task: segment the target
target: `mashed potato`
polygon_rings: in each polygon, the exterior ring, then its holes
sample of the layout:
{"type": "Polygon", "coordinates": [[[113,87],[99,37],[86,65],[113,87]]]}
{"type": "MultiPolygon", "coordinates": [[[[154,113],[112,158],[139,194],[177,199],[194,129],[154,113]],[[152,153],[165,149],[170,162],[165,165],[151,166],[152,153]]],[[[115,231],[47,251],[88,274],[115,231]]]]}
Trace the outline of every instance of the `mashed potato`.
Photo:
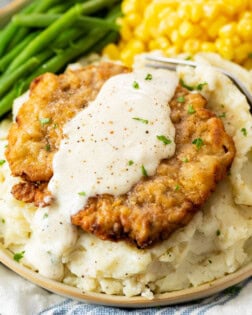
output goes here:
{"type": "MultiPolygon", "coordinates": [[[[252,181],[251,177],[252,169],[252,119],[246,99],[229,80],[209,65],[220,66],[232,72],[243,81],[252,93],[252,74],[232,63],[225,61],[215,54],[197,54],[194,59],[201,64],[195,69],[184,67],[178,69],[179,76],[189,85],[195,85],[202,81],[207,83],[201,93],[208,99],[208,107],[222,118],[227,132],[233,137],[237,151],[230,174],[225,180],[218,184],[217,188],[207,202],[187,226],[178,230],[167,240],[149,249],[141,250],[122,242],[115,243],[101,240],[80,230],[78,240],[74,247],[64,253],[62,261],[65,267],[63,282],[79,288],[84,291],[103,292],[107,294],[113,294],[131,296],[140,295],[150,298],[155,294],[197,286],[235,271],[252,260],[252,181]]],[[[0,208],[0,242],[13,253],[22,252],[27,241],[32,233],[31,226],[32,219],[36,210],[34,206],[20,202],[14,199],[10,193],[11,187],[19,180],[10,176],[10,170],[4,156],[9,121],[2,121],[0,128],[0,187],[1,191],[0,208]]],[[[19,262],[30,267],[24,257],[19,262]]]]}

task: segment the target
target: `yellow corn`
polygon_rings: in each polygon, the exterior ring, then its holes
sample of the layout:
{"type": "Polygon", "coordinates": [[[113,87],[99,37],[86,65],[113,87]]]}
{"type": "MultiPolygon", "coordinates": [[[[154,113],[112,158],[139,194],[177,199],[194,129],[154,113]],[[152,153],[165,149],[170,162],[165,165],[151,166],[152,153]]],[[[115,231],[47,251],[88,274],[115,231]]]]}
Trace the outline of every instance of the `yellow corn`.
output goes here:
{"type": "Polygon", "coordinates": [[[129,65],[133,62],[135,54],[147,51],[159,49],[167,56],[173,56],[180,53],[187,53],[191,55],[201,51],[208,52],[217,52],[225,58],[239,63],[248,68],[252,68],[252,0],[147,0],[122,0],[122,7],[123,16],[119,22],[121,29],[121,40],[118,45],[111,44],[104,48],[104,54],[114,59],[118,58],[129,65]]]}

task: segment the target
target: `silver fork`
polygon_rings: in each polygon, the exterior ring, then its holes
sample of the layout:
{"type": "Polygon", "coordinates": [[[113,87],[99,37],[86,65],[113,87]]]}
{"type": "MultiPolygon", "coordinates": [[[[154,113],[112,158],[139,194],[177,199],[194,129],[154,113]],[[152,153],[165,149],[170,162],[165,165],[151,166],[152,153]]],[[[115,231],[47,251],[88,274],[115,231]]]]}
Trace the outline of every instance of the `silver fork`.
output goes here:
{"type": "MultiPolygon", "coordinates": [[[[145,56],[146,60],[153,62],[151,63],[146,63],[146,66],[156,68],[163,68],[175,71],[177,66],[179,65],[186,66],[197,67],[197,63],[189,60],[181,60],[173,58],[169,58],[157,56],[145,56]]],[[[217,70],[228,77],[237,87],[246,98],[248,103],[250,107],[250,111],[252,114],[252,95],[243,83],[231,73],[223,69],[218,67],[213,67],[217,70]]]]}

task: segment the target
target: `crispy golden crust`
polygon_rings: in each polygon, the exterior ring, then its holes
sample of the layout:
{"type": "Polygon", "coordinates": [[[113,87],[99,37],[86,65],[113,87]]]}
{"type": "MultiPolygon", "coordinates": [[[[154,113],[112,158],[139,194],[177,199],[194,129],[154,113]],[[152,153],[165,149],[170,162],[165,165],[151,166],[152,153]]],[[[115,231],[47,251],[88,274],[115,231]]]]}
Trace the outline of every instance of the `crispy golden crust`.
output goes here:
{"type": "Polygon", "coordinates": [[[90,198],[85,208],[72,217],[72,224],[79,226],[84,230],[94,234],[102,239],[117,240],[125,239],[134,243],[140,248],[144,248],[161,240],[167,239],[172,232],[188,223],[194,214],[214,190],[217,184],[226,174],[234,158],[235,150],[233,140],[226,134],[221,120],[205,108],[207,102],[200,94],[190,93],[185,89],[179,87],[170,104],[171,108],[171,117],[176,129],[176,152],[174,157],[168,160],[164,160],[160,163],[155,176],[140,181],[128,194],[118,197],[107,195],[101,195],[94,198],[90,198]],[[188,109],[191,104],[196,112],[192,114],[188,113],[188,109]],[[195,144],[195,139],[203,139],[202,146],[195,144]],[[178,102],[178,96],[185,96],[185,102],[178,102]]]}
{"type": "Polygon", "coordinates": [[[50,192],[49,192],[47,188],[48,184],[47,182],[41,183],[25,182],[21,182],[15,185],[14,185],[11,192],[14,196],[18,196],[18,198],[17,199],[27,203],[34,203],[35,206],[42,206],[42,207],[47,205],[51,202],[52,198],[52,196],[50,192]]]}
{"type": "MultiPolygon", "coordinates": [[[[86,106],[88,102],[94,99],[104,82],[113,75],[128,71],[126,67],[105,62],[95,66],[90,66],[74,71],[68,70],[65,74],[55,75],[51,73],[47,73],[35,79],[32,83],[30,89],[30,98],[20,109],[17,116],[16,121],[12,126],[8,138],[8,147],[6,151],[6,156],[10,166],[13,176],[22,176],[25,180],[33,182],[40,181],[49,181],[53,173],[52,168],[52,161],[54,154],[58,149],[60,141],[62,137],[62,129],[65,123],[70,119],[81,109],[86,106]]],[[[15,195],[19,200],[23,194],[19,195],[21,189],[16,189],[15,195]]]]}

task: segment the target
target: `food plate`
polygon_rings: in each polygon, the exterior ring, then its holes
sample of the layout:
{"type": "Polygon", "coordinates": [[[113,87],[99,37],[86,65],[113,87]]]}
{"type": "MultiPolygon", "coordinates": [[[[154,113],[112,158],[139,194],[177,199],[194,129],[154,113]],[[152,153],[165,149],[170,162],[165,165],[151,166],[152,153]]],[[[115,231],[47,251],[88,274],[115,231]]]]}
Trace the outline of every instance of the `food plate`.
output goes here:
{"type": "MultiPolygon", "coordinates": [[[[144,296],[128,297],[118,295],[114,295],[98,293],[84,292],[78,289],[65,284],[48,279],[29,269],[16,262],[13,258],[13,253],[3,248],[0,243],[0,262],[24,278],[48,290],[67,297],[96,304],[124,307],[147,307],[176,304],[203,298],[223,290],[228,287],[238,283],[252,275],[252,261],[232,274],[227,274],[223,277],[217,280],[211,281],[204,284],[197,287],[193,287],[186,289],[156,295],[152,298],[142,297],[144,296]]],[[[247,129],[242,125],[236,129],[243,132],[243,136],[247,136],[247,129]]],[[[220,235],[220,230],[216,229],[213,234],[215,238],[220,235]]],[[[235,252],[233,256],[237,258],[239,256],[239,252],[235,252]]],[[[197,82],[205,82],[205,80],[201,80],[197,82]]],[[[46,271],[51,270],[47,266],[46,271]]],[[[213,262],[208,259],[209,264],[213,262]]],[[[213,204],[212,208],[217,209],[213,204]]],[[[135,281],[139,282],[139,278],[135,281]]],[[[7,208],[12,210],[12,207],[7,208]]],[[[40,238],[39,245],[41,242],[40,238]]],[[[200,269],[198,272],[201,273],[200,269]]]]}
{"type": "Polygon", "coordinates": [[[31,1],[32,0],[20,0],[10,1],[3,1],[3,3],[7,5],[3,5],[0,2],[0,27],[7,23],[7,22],[15,12],[16,12],[25,4],[31,1]]]}
{"type": "Polygon", "coordinates": [[[191,288],[173,292],[156,295],[153,299],[149,299],[142,297],[129,297],[87,292],[82,292],[81,290],[50,279],[46,278],[14,261],[10,252],[1,246],[0,249],[0,262],[22,277],[35,284],[47,290],[66,297],[71,298],[90,303],[117,307],[138,308],[159,306],[176,304],[195,300],[207,297],[239,283],[252,275],[252,262],[243,267],[237,271],[222,278],[205,284],[195,288],[191,288]]]}

